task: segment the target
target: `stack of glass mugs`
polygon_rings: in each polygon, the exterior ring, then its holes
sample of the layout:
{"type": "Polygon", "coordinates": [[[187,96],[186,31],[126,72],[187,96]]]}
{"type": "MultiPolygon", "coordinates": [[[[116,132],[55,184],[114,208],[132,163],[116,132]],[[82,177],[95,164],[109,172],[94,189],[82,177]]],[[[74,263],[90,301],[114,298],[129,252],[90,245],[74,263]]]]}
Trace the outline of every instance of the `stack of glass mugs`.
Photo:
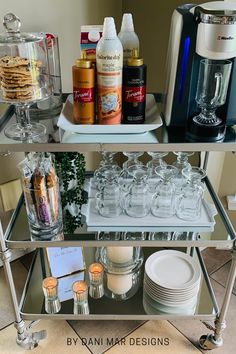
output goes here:
{"type": "Polygon", "coordinates": [[[143,261],[143,256],[142,252],[141,247],[103,247],[99,248],[96,256],[99,263],[103,265],[104,269],[104,276],[103,281],[104,291],[104,295],[109,298],[119,301],[126,300],[130,298],[135,295],[138,290],[140,286],[141,278],[141,268],[143,261]]]}
{"type": "Polygon", "coordinates": [[[99,214],[104,217],[111,218],[119,217],[122,214],[126,214],[131,217],[140,218],[147,216],[150,212],[153,216],[160,218],[170,218],[174,216],[183,220],[194,221],[200,218],[204,186],[202,180],[206,175],[205,171],[198,167],[192,167],[188,161],[188,157],[194,153],[187,152],[174,152],[177,158],[173,165],[167,165],[163,158],[168,153],[162,152],[147,152],[152,159],[145,166],[138,158],[144,153],[138,152],[123,152],[129,159],[124,162],[122,169],[114,162],[113,157],[115,153],[103,152],[103,159],[92,180],[92,186],[98,190],[95,200],[96,200],[95,206],[99,214]]]}

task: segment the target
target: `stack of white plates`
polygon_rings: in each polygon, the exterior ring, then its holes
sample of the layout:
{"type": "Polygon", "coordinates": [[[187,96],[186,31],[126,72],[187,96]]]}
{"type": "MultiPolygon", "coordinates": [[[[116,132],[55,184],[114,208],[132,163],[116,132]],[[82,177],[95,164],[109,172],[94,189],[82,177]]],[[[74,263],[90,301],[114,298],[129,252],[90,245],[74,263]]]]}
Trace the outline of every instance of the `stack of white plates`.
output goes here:
{"type": "Polygon", "coordinates": [[[150,313],[150,309],[157,310],[162,312],[171,313],[194,314],[197,303],[201,277],[201,271],[199,266],[192,257],[182,252],[173,250],[163,250],[155,253],[150,256],[145,263],[144,284],[144,290],[143,294],[144,300],[144,307],[149,309],[150,313]]]}

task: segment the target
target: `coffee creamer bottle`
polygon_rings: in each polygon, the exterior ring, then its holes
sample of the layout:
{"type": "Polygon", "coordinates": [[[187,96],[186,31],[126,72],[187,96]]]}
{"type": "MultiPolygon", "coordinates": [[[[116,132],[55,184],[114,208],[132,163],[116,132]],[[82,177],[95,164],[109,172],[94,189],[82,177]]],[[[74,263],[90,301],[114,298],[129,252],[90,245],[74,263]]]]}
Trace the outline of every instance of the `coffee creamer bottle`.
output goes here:
{"type": "Polygon", "coordinates": [[[123,46],[123,57],[124,65],[126,65],[128,60],[132,55],[132,50],[136,50],[139,55],[139,39],[137,35],[134,30],[134,26],[133,21],[132,14],[128,13],[124,13],[123,16],[122,21],[121,30],[118,36],[123,46]]]}
{"type": "Polygon", "coordinates": [[[98,96],[98,120],[99,124],[121,124],[122,108],[122,79],[123,57],[123,47],[117,35],[114,20],[111,16],[104,19],[103,34],[97,45],[96,56],[97,74],[98,96]]]}

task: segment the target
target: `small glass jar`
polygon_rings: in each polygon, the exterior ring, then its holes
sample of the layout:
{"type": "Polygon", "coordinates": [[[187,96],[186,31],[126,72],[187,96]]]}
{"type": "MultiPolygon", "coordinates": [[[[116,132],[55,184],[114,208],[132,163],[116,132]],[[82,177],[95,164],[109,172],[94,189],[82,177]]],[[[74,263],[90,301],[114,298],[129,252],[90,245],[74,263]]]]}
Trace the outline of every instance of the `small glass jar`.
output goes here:
{"type": "Polygon", "coordinates": [[[130,298],[136,294],[140,286],[141,282],[141,268],[142,262],[139,262],[136,266],[131,269],[125,271],[122,266],[122,269],[116,268],[116,271],[105,268],[104,273],[104,293],[106,297],[113,299],[117,301],[122,301],[126,300],[130,298]],[[121,270],[121,272],[118,271],[121,270]]]}
{"type": "Polygon", "coordinates": [[[42,287],[45,298],[45,311],[50,314],[58,313],[59,312],[61,308],[61,304],[59,299],[58,296],[58,282],[57,278],[52,277],[48,277],[44,279],[42,283],[42,287]]]}

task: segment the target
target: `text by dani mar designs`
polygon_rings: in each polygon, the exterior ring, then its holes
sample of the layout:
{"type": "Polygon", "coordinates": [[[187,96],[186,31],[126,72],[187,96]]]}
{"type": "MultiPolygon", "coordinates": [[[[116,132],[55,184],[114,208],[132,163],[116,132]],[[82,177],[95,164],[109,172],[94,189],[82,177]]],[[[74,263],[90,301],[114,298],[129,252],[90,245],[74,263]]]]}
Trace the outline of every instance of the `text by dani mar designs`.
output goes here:
{"type": "Polygon", "coordinates": [[[95,337],[87,338],[71,337],[67,337],[66,342],[67,346],[86,345],[94,345],[99,346],[105,345],[112,346],[117,344],[118,345],[124,345],[149,346],[168,346],[170,343],[170,339],[167,337],[134,337],[121,338],[105,337],[95,337]]]}

